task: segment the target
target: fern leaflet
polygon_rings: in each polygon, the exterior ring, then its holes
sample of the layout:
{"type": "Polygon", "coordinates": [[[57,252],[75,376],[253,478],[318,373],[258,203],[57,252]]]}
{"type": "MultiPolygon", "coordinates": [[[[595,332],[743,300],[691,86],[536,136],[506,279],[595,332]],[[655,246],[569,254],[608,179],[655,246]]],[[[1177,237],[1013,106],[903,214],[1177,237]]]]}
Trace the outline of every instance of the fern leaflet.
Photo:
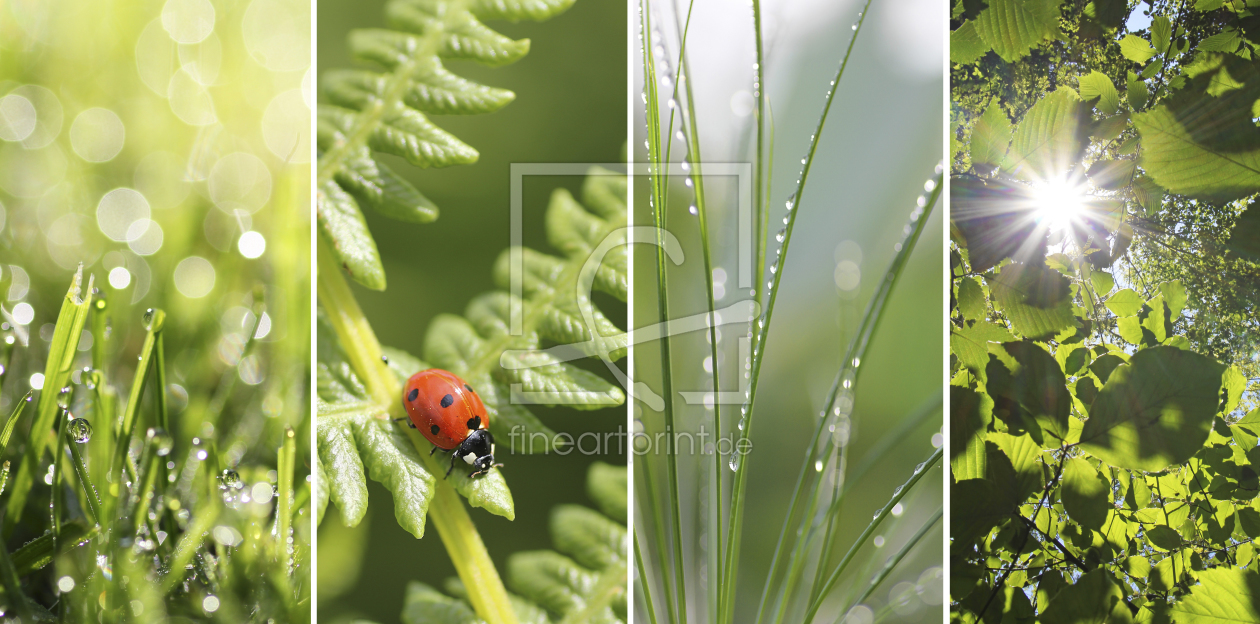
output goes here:
{"type": "Polygon", "coordinates": [[[479,152],[432,122],[428,115],[483,114],[497,110],[515,99],[514,93],[469,81],[445,69],[442,59],[463,59],[494,66],[516,62],[529,51],[529,39],[513,40],[490,29],[481,20],[545,20],[567,10],[575,0],[390,0],[385,9],[391,29],[364,29],[352,31],[348,43],[354,57],[377,70],[330,70],[319,83],[324,101],[318,106],[317,145],[319,150],[317,211],[320,231],[341,264],[356,281],[370,288],[384,290],[386,281],[379,254],[359,206],[364,204],[391,218],[420,223],[432,222],[438,215],[438,208],[414,187],[375,158],[375,151],[395,155],[420,168],[443,167],[476,162],[479,152]]]}

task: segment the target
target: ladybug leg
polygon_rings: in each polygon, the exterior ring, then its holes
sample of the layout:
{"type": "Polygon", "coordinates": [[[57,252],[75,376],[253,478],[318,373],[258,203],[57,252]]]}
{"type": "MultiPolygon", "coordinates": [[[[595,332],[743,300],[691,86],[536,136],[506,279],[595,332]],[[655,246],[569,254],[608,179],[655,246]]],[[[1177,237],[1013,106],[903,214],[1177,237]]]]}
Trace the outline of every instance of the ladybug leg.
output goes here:
{"type": "Polygon", "coordinates": [[[436,447],[438,446],[434,445],[430,453],[430,456],[434,455],[436,452],[441,447],[436,447]]]}
{"type": "Polygon", "coordinates": [[[415,429],[416,427],[414,423],[409,418],[405,417],[402,417],[393,419],[395,422],[399,422],[406,421],[410,428],[415,429]]]}
{"type": "Polygon", "coordinates": [[[448,470],[444,478],[449,478],[449,476],[453,470],[455,466],[455,462],[458,456],[458,447],[453,453],[452,451],[450,468],[448,470]]]}

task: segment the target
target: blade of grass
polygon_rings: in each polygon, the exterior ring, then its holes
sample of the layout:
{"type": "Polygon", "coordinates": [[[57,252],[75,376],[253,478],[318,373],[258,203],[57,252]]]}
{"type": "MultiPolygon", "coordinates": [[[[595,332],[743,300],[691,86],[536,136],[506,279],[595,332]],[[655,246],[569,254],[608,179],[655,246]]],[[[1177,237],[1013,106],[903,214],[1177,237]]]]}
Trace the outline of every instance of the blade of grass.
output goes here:
{"type": "Polygon", "coordinates": [[[7,546],[0,539],[0,581],[4,585],[6,599],[13,610],[23,622],[35,622],[34,616],[30,606],[27,601],[28,599],[21,587],[20,581],[7,546]]]}
{"type": "MultiPolygon", "coordinates": [[[[684,89],[686,112],[685,116],[680,110],[680,124],[687,142],[687,158],[691,165],[691,177],[700,234],[703,266],[705,280],[712,381],[714,394],[718,391],[721,378],[719,364],[716,311],[711,245],[709,236],[708,215],[703,178],[703,159],[700,146],[694,96],[691,88],[690,69],[687,53],[687,42],[695,0],[689,0],[685,19],[680,30],[680,48],[678,58],[678,70],[674,85],[675,102],[680,88],[684,89]]],[[[721,453],[713,452],[713,475],[710,489],[712,520],[708,529],[708,550],[715,579],[711,617],[719,613],[724,599],[720,592],[723,587],[723,538],[725,527],[722,521],[722,487],[723,459],[721,453]]],[[[721,402],[713,401],[713,435],[720,436],[722,432],[721,402]]],[[[673,112],[671,108],[670,127],[672,131],[673,112]]],[[[677,2],[675,2],[675,15],[677,20],[677,2]]],[[[669,158],[667,149],[666,163],[669,158]]]]}
{"type": "MultiPolygon", "coordinates": [[[[789,218],[777,263],[780,269],[772,273],[771,283],[768,287],[767,300],[757,324],[760,330],[756,334],[753,346],[750,382],[744,408],[747,412],[744,429],[740,432],[740,444],[744,444],[752,430],[756,394],[760,377],[760,370],[779,286],[782,276],[796,219],[799,214],[809,173],[836,91],[836,86],[842,77],[872,0],[867,0],[848,46],[835,75],[810,144],[795,192],[788,201],[789,218]]],[[[727,585],[724,595],[732,598],[735,587],[741,542],[746,480],[749,458],[745,457],[737,466],[732,487],[730,521],[730,529],[727,536],[725,581],[727,585]]],[[[759,619],[762,608],[758,607],[759,619]]],[[[762,288],[758,282],[758,292],[762,288]]]]}
{"type": "MultiPolygon", "coordinates": [[[[162,310],[151,309],[152,315],[146,312],[149,322],[144,341],[142,345],[128,400],[118,430],[111,473],[111,484],[122,484],[120,480],[127,462],[129,447],[137,421],[137,414],[150,369],[154,362],[154,350],[157,343],[157,336],[160,332],[164,323],[165,314],[162,310]]],[[[120,485],[116,500],[123,499],[123,492],[120,485]]]]}
{"type": "Polygon", "coordinates": [[[900,562],[917,544],[943,517],[943,507],[940,507],[932,517],[926,522],[921,527],[894,556],[888,559],[885,565],[866,587],[861,595],[854,601],[841,610],[836,622],[839,623],[847,613],[850,605],[860,604],[866,600],[880,584],[884,581],[900,562]]]}
{"type": "Polygon", "coordinates": [[[90,520],[97,524],[101,524],[101,501],[98,492],[91,479],[77,442],[66,432],[62,439],[69,448],[80,486],[83,490],[88,505],[87,510],[90,515],[90,520]]]}
{"type": "Polygon", "coordinates": [[[34,390],[28,390],[26,394],[18,401],[5,425],[4,429],[0,434],[0,456],[2,456],[8,445],[11,438],[17,422],[28,404],[32,402],[34,390]]]}
{"type": "MultiPolygon", "coordinates": [[[[319,262],[317,279],[319,304],[327,314],[347,358],[381,411],[392,413],[401,409],[399,381],[384,362],[379,341],[359,306],[339,267],[333,262],[331,253],[325,244],[320,246],[317,256],[319,262]]],[[[517,620],[501,580],[470,517],[459,496],[448,482],[437,480],[428,512],[464,586],[469,589],[469,601],[479,616],[492,624],[514,624],[517,620]]],[[[420,457],[432,474],[437,472],[435,460],[422,451],[420,457]]],[[[423,439],[417,434],[410,437],[416,445],[423,439]]]]}
{"type": "Polygon", "coordinates": [[[174,549],[170,560],[169,571],[161,582],[161,590],[163,594],[170,594],[182,581],[186,573],[186,569],[217,519],[221,510],[221,502],[216,492],[201,508],[200,512],[189,524],[187,530],[183,533],[174,549]]]}
{"type": "Polygon", "coordinates": [[[863,546],[872,533],[879,528],[885,518],[891,514],[892,509],[914,486],[939,461],[943,454],[943,444],[941,448],[936,448],[929,458],[918,466],[909,480],[904,484],[896,489],[893,496],[889,501],[876,515],[872,521],[854,542],[844,557],[828,577],[822,588],[818,598],[811,602],[802,621],[811,622],[822,604],[823,599],[834,586],[859,549],[863,546]]]}
{"type": "Polygon", "coordinates": [[[646,574],[647,569],[644,565],[636,531],[633,540],[634,552],[635,558],[636,574],[642,594],[643,602],[647,611],[649,624],[657,624],[657,621],[651,593],[651,583],[646,574]]]}
{"type": "MultiPolygon", "coordinates": [[[[647,98],[647,110],[651,192],[650,200],[656,236],[656,263],[658,314],[662,321],[669,318],[667,267],[665,239],[667,192],[667,176],[664,171],[661,149],[663,145],[658,115],[659,107],[656,85],[658,80],[652,53],[651,0],[641,0],[640,11],[645,69],[645,87],[647,98]]],[[[667,476],[669,483],[668,495],[673,533],[673,554],[676,601],[676,621],[685,624],[687,619],[686,583],[682,547],[681,504],[679,498],[679,482],[673,432],[675,431],[670,339],[668,335],[663,335],[660,342],[664,420],[667,432],[667,476]]]]}
{"type": "Polygon", "coordinates": [[[296,453],[296,439],[294,430],[286,425],[283,442],[278,451],[277,469],[278,475],[277,528],[276,536],[283,552],[286,569],[291,568],[291,554],[288,547],[291,522],[291,507],[293,491],[293,483],[296,453]]]}
{"type": "Polygon", "coordinates": [[[44,372],[44,391],[41,391],[26,450],[18,469],[7,505],[3,532],[5,537],[11,536],[24,511],[26,502],[37,470],[47,448],[57,409],[57,393],[68,381],[79,341],[91,304],[93,279],[90,274],[85,288],[83,284],[83,268],[80,264],[62,304],[49,347],[49,353],[44,372]]]}
{"type": "MultiPolygon", "coordinates": [[[[865,313],[829,392],[825,413],[832,414],[841,391],[847,381],[849,387],[854,387],[861,372],[860,361],[865,358],[871,341],[881,322],[888,301],[941,194],[940,173],[920,216],[915,218],[910,232],[903,241],[872,298],[868,303],[865,313]]],[[[777,542],[758,612],[758,622],[764,610],[773,581],[777,576],[777,571],[783,547],[799,498],[804,490],[806,478],[818,457],[818,447],[830,418],[821,418],[809,446],[809,453],[802,463],[794,493],[777,542]]],[[[754,354],[754,383],[757,376],[757,360],[754,354]]]]}
{"type": "MultiPolygon", "coordinates": [[[[895,428],[884,434],[864,456],[851,475],[847,475],[840,492],[834,496],[827,512],[828,518],[835,519],[839,517],[841,505],[845,497],[861,480],[871,467],[905,439],[908,434],[940,410],[943,404],[943,393],[938,390],[934,395],[926,400],[907,418],[903,418],[895,428]]],[[[834,534],[829,534],[824,541],[824,546],[820,556],[820,562],[829,561],[834,550],[835,541],[834,534]]],[[[810,594],[810,600],[814,600],[820,591],[823,577],[818,575],[810,594]]]]}
{"type": "MultiPolygon", "coordinates": [[[[661,570],[662,593],[665,601],[665,617],[672,617],[675,612],[673,591],[668,570],[668,549],[669,535],[666,531],[661,513],[650,513],[651,525],[654,532],[653,538],[656,548],[659,565],[657,569],[661,570]]],[[[658,509],[661,501],[657,494],[655,477],[649,455],[644,455],[635,462],[635,466],[642,466],[644,473],[644,479],[636,479],[636,483],[641,481],[647,490],[645,500],[649,502],[640,508],[652,510],[658,509]]],[[[651,582],[645,575],[642,582],[647,584],[651,582]]]]}

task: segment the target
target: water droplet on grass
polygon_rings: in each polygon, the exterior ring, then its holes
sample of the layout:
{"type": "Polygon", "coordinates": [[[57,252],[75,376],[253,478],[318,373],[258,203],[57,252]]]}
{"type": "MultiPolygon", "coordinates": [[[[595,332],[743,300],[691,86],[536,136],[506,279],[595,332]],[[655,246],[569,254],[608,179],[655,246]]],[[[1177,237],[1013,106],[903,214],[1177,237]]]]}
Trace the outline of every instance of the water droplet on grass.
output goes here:
{"type": "Polygon", "coordinates": [[[67,430],[72,440],[81,444],[86,443],[91,440],[92,432],[92,426],[86,419],[80,418],[75,418],[67,424],[67,430]]]}

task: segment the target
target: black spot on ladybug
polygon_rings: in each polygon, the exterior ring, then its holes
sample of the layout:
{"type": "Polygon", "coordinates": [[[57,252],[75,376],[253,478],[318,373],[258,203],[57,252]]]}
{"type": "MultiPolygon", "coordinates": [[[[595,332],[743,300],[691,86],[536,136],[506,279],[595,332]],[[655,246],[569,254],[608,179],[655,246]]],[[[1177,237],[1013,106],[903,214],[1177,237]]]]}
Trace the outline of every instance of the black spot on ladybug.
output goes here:
{"type": "Polygon", "coordinates": [[[468,384],[464,384],[464,388],[470,393],[475,394],[475,392],[468,384]]]}
{"type": "Polygon", "coordinates": [[[467,421],[467,425],[470,430],[475,430],[480,428],[481,419],[480,416],[475,416],[467,421]]]}
{"type": "Polygon", "coordinates": [[[450,393],[443,396],[440,402],[441,407],[446,408],[450,406],[453,402],[453,397],[450,393]]]}
{"type": "Polygon", "coordinates": [[[408,401],[414,401],[417,399],[419,392],[417,388],[413,388],[408,395],[407,398],[408,401]]]}
{"type": "Polygon", "coordinates": [[[430,428],[431,433],[434,435],[438,435],[440,431],[440,429],[438,425],[432,425],[430,428]]]}

